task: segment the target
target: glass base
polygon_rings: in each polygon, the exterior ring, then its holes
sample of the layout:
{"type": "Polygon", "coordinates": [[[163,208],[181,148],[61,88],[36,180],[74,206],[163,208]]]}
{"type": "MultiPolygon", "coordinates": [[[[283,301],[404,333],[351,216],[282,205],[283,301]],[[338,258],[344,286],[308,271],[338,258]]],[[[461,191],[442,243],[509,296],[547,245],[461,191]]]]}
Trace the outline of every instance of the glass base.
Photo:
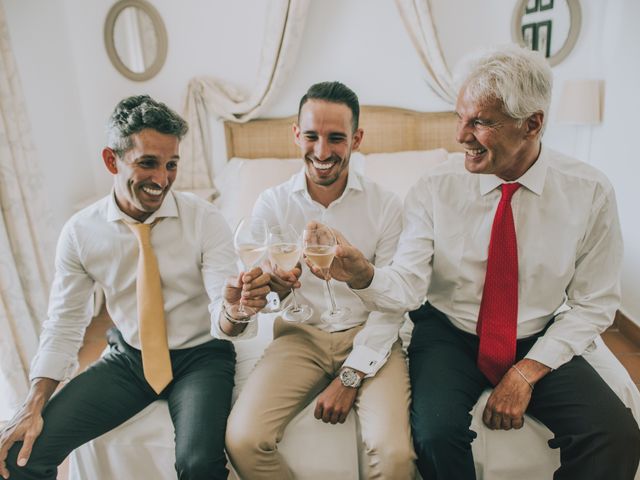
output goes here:
{"type": "Polygon", "coordinates": [[[303,322],[309,319],[313,314],[313,309],[308,305],[298,305],[297,307],[291,304],[282,314],[282,318],[287,321],[292,322],[303,322]]]}
{"type": "Polygon", "coordinates": [[[321,317],[322,320],[328,323],[340,321],[349,318],[351,314],[351,310],[347,307],[339,307],[332,311],[327,311],[322,314],[321,317]]]}
{"type": "Polygon", "coordinates": [[[242,312],[240,309],[240,305],[232,305],[226,308],[226,313],[234,319],[230,323],[250,323],[255,321],[257,312],[254,308],[243,306],[242,312]]]}

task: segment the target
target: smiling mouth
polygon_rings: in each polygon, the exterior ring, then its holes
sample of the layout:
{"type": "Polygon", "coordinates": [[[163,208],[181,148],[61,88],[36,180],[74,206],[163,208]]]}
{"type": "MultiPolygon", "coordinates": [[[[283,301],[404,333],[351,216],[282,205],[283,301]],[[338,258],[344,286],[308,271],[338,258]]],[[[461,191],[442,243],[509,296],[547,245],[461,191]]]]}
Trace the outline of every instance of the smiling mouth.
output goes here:
{"type": "Polygon", "coordinates": [[[479,156],[483,154],[488,150],[484,148],[473,149],[465,148],[465,153],[469,156],[475,157],[479,156]]]}
{"type": "Polygon", "coordinates": [[[158,197],[161,196],[164,190],[160,188],[155,188],[147,186],[144,186],[140,188],[147,194],[154,197],[158,197]]]}

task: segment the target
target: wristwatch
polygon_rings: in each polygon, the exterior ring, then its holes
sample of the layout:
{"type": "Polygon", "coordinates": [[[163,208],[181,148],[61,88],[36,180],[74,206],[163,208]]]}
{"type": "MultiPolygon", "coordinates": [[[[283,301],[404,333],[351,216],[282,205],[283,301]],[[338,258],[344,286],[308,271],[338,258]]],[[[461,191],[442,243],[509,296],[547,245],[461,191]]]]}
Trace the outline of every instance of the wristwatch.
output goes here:
{"type": "Polygon", "coordinates": [[[354,369],[348,367],[344,367],[341,371],[339,375],[340,380],[343,386],[351,388],[358,388],[360,385],[362,380],[358,374],[354,369]]]}

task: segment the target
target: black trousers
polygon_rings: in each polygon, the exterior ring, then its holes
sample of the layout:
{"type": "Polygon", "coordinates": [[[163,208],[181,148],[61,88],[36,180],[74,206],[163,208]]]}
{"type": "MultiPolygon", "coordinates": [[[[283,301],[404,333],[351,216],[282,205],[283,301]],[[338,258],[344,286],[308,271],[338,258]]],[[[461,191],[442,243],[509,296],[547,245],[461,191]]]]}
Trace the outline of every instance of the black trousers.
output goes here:
{"type": "Polygon", "coordinates": [[[179,479],[226,479],[228,475],[224,450],[224,438],[227,418],[230,410],[235,368],[235,350],[230,342],[216,339],[195,347],[170,352],[174,379],[160,395],[156,394],[144,379],[140,352],[125,343],[117,330],[113,329],[108,332],[110,351],[84,372],[73,379],[50,399],[43,412],[44,428],[35,443],[27,467],[16,467],[16,458],[23,442],[16,443],[9,452],[7,463],[12,480],[56,479],[58,466],[72,450],[121,424],[158,399],[166,399],[175,429],[176,457],[176,469],[179,479]]]}
{"type": "MultiPolygon", "coordinates": [[[[427,304],[410,314],[415,325],[409,350],[409,362],[412,391],[411,421],[419,471],[423,478],[431,480],[463,480],[476,478],[471,448],[476,433],[470,429],[471,419],[470,412],[484,389],[492,387],[490,383],[477,367],[478,337],[464,332],[453,326],[444,314],[427,304]]],[[[539,420],[553,432],[554,436],[549,442],[550,448],[560,448],[561,465],[554,475],[554,479],[587,479],[618,480],[633,479],[640,459],[640,431],[631,413],[584,358],[578,356],[545,376],[536,384],[527,412],[539,420]]],[[[541,334],[517,342],[517,360],[522,359],[541,334]]]]}

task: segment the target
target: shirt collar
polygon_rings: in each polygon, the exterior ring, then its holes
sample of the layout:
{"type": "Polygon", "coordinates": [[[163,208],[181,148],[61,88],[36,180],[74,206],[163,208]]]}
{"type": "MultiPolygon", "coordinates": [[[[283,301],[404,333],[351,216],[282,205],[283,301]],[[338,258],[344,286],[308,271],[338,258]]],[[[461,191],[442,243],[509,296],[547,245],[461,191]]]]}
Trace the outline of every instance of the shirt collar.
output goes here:
{"type": "MultiPolygon", "coordinates": [[[[171,189],[165,197],[161,206],[148,218],[142,223],[152,223],[160,218],[171,217],[179,217],[176,201],[173,193],[171,189]]],[[[113,188],[108,198],[106,218],[107,216],[107,221],[112,222],[121,220],[127,223],[140,223],[122,211],[117,204],[115,198],[115,192],[113,188]]]]}
{"type": "MultiPolygon", "coordinates": [[[[514,181],[519,183],[537,195],[541,195],[543,190],[544,185],[548,168],[548,150],[542,144],[539,156],[535,163],[519,178],[514,181]]],[[[508,183],[502,179],[494,175],[487,175],[479,174],[480,190],[481,195],[485,195],[504,183],[508,183]]]]}
{"type": "MultiPolygon", "coordinates": [[[[363,186],[361,176],[356,171],[351,162],[350,161],[346,188],[340,198],[344,196],[348,190],[354,190],[363,191],[363,186]]],[[[292,192],[306,192],[310,196],[307,188],[306,173],[306,166],[303,165],[302,169],[298,173],[294,175],[292,192]]]]}

